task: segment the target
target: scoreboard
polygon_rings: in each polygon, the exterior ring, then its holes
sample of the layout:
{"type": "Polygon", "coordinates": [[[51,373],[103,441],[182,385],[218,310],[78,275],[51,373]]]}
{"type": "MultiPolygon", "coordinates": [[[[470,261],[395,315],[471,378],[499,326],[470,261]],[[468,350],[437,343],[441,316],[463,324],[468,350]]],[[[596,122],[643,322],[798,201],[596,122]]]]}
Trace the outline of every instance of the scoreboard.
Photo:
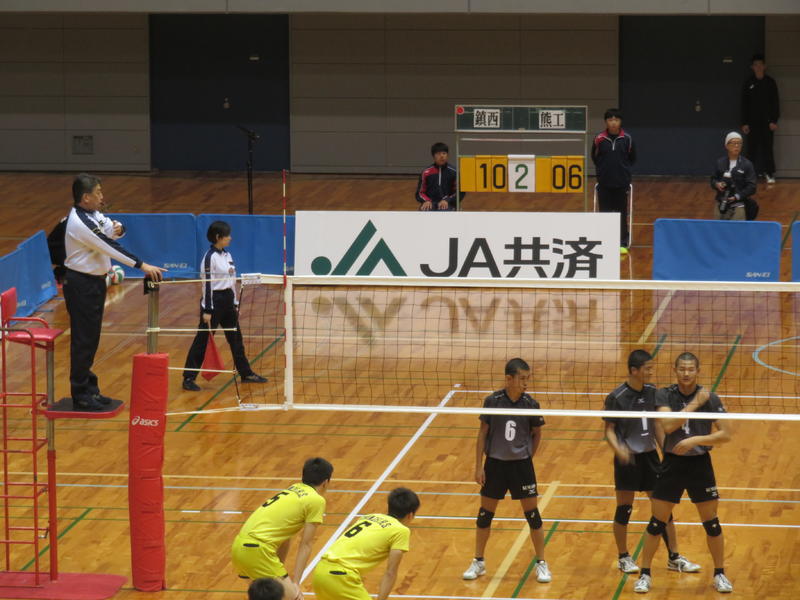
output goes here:
{"type": "Polygon", "coordinates": [[[460,192],[580,193],[584,192],[584,155],[556,156],[514,155],[476,155],[474,156],[460,156],[459,161],[460,192]]]}

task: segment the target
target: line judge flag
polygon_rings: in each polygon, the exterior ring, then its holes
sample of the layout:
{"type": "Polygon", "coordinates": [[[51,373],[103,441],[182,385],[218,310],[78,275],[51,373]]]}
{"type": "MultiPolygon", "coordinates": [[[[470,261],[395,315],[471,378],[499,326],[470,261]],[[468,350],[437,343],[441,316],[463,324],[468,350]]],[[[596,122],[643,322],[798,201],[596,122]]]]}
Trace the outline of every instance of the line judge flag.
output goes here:
{"type": "Polygon", "coordinates": [[[219,374],[217,371],[224,369],[224,365],[214,340],[214,334],[209,335],[203,362],[200,369],[207,369],[214,370],[210,372],[201,371],[201,376],[209,381],[219,374]]]}

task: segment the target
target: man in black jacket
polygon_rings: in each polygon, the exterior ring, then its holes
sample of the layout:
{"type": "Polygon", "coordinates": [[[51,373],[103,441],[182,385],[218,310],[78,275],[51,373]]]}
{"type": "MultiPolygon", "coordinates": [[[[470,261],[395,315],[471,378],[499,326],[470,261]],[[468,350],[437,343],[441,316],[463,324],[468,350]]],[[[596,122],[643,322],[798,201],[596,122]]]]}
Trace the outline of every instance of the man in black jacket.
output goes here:
{"type": "Polygon", "coordinates": [[[711,178],[711,186],[717,193],[716,197],[718,214],[718,218],[725,220],[753,220],[758,212],[758,206],[755,200],[750,197],[756,192],[756,174],[752,163],[742,155],[742,136],[735,131],[727,134],[725,140],[726,156],[720,157],[716,163],[715,171],[711,178]]]}
{"type": "MultiPolygon", "coordinates": [[[[448,164],[449,148],[445,143],[437,142],[430,147],[434,163],[425,169],[420,175],[415,196],[419,204],[419,210],[426,211],[438,211],[458,210],[456,186],[457,179],[456,170],[448,164]]],[[[461,192],[461,199],[466,195],[461,192]]]]}
{"type": "Polygon", "coordinates": [[[622,114],[618,108],[610,108],[605,113],[606,130],[596,135],[592,148],[591,156],[596,168],[598,201],[600,212],[615,212],[620,214],[620,231],[621,237],[620,250],[621,254],[627,254],[630,241],[628,226],[628,196],[631,180],[631,168],[636,159],[636,153],[632,137],[622,129],[622,114]]]}
{"type": "Polygon", "coordinates": [[[755,54],[752,59],[751,68],[753,73],[744,84],[742,92],[742,130],[746,136],[747,146],[747,154],[753,161],[758,175],[766,177],[767,183],[774,183],[775,162],[774,164],[773,145],[774,133],[778,127],[778,120],[780,115],[778,90],[775,80],[766,74],[766,63],[762,54],[755,54]]]}

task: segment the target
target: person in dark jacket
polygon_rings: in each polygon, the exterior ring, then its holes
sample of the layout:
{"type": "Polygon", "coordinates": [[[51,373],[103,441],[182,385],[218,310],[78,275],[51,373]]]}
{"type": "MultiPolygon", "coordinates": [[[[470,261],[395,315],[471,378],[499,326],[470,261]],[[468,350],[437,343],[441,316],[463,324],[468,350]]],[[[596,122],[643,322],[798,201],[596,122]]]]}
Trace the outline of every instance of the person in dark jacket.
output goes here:
{"type": "MultiPolygon", "coordinates": [[[[415,196],[419,206],[419,210],[426,211],[438,211],[457,210],[457,177],[456,170],[448,162],[449,149],[446,143],[438,142],[431,146],[431,153],[434,160],[433,164],[426,168],[420,175],[415,196]]],[[[460,197],[463,198],[465,194],[461,193],[460,197]]]]}
{"type": "Polygon", "coordinates": [[[757,175],[766,177],[767,183],[774,183],[775,167],[773,149],[774,132],[778,129],[778,121],[780,114],[778,89],[775,80],[766,74],[766,63],[762,54],[755,54],[752,59],[751,68],[753,73],[744,84],[742,91],[742,130],[746,136],[747,147],[746,154],[753,161],[757,175]]]}
{"type": "Polygon", "coordinates": [[[632,137],[622,129],[622,112],[616,108],[610,108],[605,113],[606,130],[596,136],[592,147],[591,156],[596,168],[598,201],[600,212],[615,212],[620,214],[621,254],[627,254],[630,241],[628,226],[628,197],[631,181],[631,168],[636,159],[636,152],[632,137]]]}
{"type": "Polygon", "coordinates": [[[756,173],[753,165],[748,159],[741,155],[742,149],[742,136],[734,131],[727,134],[725,141],[726,155],[721,157],[717,160],[714,173],[711,177],[711,187],[717,192],[716,197],[718,218],[725,220],[754,220],[759,206],[751,196],[756,192],[756,173]]]}

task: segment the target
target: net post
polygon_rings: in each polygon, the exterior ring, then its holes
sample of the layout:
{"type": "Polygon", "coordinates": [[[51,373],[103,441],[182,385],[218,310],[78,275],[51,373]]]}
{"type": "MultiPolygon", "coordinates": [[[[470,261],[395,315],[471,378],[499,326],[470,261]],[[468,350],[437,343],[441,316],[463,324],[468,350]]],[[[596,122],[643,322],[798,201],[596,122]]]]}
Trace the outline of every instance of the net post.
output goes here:
{"type": "Polygon", "coordinates": [[[145,293],[148,294],[148,322],[147,345],[147,354],[153,354],[157,352],[158,342],[158,334],[157,330],[159,319],[159,291],[160,287],[158,283],[145,278],[145,293]]]}
{"type": "Polygon", "coordinates": [[[285,358],[284,407],[287,409],[292,407],[294,402],[293,391],[293,310],[292,297],[293,295],[291,278],[284,277],[284,346],[285,358]]]}

